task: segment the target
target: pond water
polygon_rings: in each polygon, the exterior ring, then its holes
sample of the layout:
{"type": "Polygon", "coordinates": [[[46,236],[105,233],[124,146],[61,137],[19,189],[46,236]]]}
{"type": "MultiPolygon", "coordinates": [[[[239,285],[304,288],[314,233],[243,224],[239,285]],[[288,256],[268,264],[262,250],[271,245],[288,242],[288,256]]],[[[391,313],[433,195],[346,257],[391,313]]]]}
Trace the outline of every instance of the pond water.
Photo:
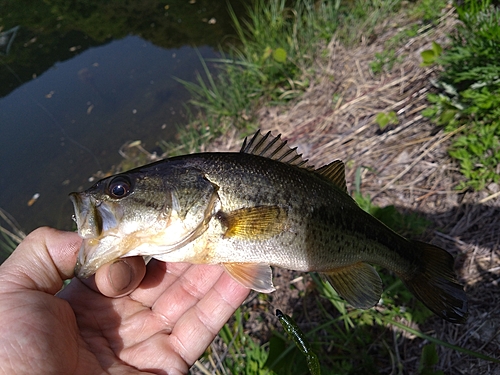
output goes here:
{"type": "MultiPolygon", "coordinates": [[[[193,81],[197,72],[202,71],[199,57],[209,58],[217,57],[218,45],[224,42],[224,37],[233,33],[225,1],[151,1],[129,4],[130,9],[102,7],[105,2],[88,2],[76,13],[66,0],[39,2],[53,5],[49,10],[42,8],[19,10],[20,0],[0,17],[0,32],[19,26],[16,36],[0,57],[0,120],[0,207],[10,213],[26,232],[44,224],[66,230],[72,228],[72,207],[68,198],[68,193],[90,187],[89,178],[98,171],[106,172],[122,161],[118,151],[125,142],[139,140],[146,150],[157,150],[159,140],[172,140],[178,127],[186,123],[185,104],[189,98],[186,90],[173,77],[193,81]],[[36,201],[31,200],[35,193],[39,195],[36,201]]],[[[238,15],[244,14],[243,6],[234,0],[232,5],[238,15]]]]}

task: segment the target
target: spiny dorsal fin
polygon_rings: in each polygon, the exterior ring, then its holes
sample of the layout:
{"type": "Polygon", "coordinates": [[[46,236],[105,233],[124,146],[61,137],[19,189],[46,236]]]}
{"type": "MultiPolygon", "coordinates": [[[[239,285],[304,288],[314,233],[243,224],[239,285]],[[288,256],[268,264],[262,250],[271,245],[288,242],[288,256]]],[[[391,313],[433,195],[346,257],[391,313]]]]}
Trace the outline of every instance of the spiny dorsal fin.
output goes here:
{"type": "Polygon", "coordinates": [[[297,154],[296,147],[292,149],[287,145],[287,141],[281,140],[281,134],[276,137],[272,136],[270,130],[266,135],[262,135],[259,129],[248,143],[248,138],[245,138],[245,140],[240,151],[242,153],[252,154],[264,157],[285,163],[301,167],[306,167],[307,160],[303,159],[301,154],[297,154]]]}
{"type": "Polygon", "coordinates": [[[344,191],[347,192],[346,180],[345,175],[345,167],[344,163],[340,160],[334,160],[333,162],[318,169],[314,172],[318,173],[333,183],[344,191]]]}

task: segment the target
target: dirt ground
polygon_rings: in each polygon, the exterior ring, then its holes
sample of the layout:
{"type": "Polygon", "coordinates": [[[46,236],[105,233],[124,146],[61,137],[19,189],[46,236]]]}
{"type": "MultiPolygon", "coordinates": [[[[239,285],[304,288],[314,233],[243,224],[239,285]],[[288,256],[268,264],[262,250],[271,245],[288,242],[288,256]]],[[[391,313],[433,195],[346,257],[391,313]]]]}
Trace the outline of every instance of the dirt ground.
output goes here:
{"type": "MultiPolygon", "coordinates": [[[[443,13],[439,26],[427,28],[423,26],[418,35],[396,51],[398,60],[389,72],[373,75],[369,65],[375,54],[384,51],[384,42],[398,33],[402,26],[387,23],[380,26],[375,40],[365,41],[355,49],[347,49],[334,39],[327,45],[328,57],[317,62],[314,76],[309,77],[311,85],[305,94],[285,107],[265,107],[260,110],[258,121],[263,131],[271,130],[275,135],[280,134],[299,150],[314,165],[321,166],[335,159],[342,159],[346,164],[346,174],[349,191],[353,191],[355,172],[361,167],[362,175],[361,192],[370,194],[378,206],[394,205],[402,212],[417,212],[433,223],[421,239],[446,249],[456,257],[456,270],[468,296],[470,313],[467,324],[455,325],[434,317],[418,329],[440,339],[500,359],[500,301],[498,292],[500,276],[500,185],[491,183],[481,192],[461,192],[453,189],[462,178],[457,165],[446,152],[452,135],[437,128],[419,113],[427,106],[426,94],[433,89],[432,80],[439,74],[435,67],[420,67],[420,52],[431,47],[432,40],[444,46],[456,23],[453,8],[443,13]],[[399,123],[381,131],[374,120],[377,113],[396,111],[399,123]]],[[[446,374],[500,374],[500,366],[445,348],[438,348],[439,368],[446,374]]],[[[221,151],[238,149],[241,145],[233,133],[209,148],[221,151]]],[[[421,353],[421,346],[416,344],[414,349],[406,342],[399,352],[406,354],[401,362],[415,362],[421,353]]],[[[279,270],[275,277],[277,283],[304,283],[299,274],[279,270]]],[[[284,294],[277,291],[272,303],[281,306],[297,303],[297,296],[284,294]]],[[[266,324],[255,324],[252,329],[265,337],[266,324]]],[[[415,368],[415,363],[408,367],[415,368]]]]}

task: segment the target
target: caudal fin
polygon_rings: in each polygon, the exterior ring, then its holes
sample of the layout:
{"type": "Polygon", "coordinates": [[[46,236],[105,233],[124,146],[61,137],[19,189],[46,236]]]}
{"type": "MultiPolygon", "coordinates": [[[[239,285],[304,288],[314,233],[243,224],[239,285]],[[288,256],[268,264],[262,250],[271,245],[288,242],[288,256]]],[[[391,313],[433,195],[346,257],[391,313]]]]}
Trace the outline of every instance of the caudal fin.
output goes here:
{"type": "Polygon", "coordinates": [[[423,253],[422,259],[423,263],[422,269],[420,273],[411,279],[404,280],[406,285],[418,299],[424,303],[429,309],[439,316],[448,321],[454,323],[464,323],[468,315],[468,305],[467,298],[462,286],[458,283],[453,269],[454,263],[453,257],[446,251],[438,247],[428,244],[415,241],[414,243],[423,253]]]}

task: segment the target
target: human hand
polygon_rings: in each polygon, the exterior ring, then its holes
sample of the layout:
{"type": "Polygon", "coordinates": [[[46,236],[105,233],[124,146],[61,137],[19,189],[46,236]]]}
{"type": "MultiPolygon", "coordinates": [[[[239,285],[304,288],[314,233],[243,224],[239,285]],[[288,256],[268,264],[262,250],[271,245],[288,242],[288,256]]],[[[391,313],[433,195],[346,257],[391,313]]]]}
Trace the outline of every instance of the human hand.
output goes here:
{"type": "Polygon", "coordinates": [[[201,355],[227,320],[250,292],[230,278],[219,266],[197,265],[151,261],[146,268],[141,257],[126,258],[100,268],[94,279],[85,280],[73,279],[69,285],[60,292],[64,280],[71,278],[81,240],[77,234],[41,227],[30,234],[0,268],[0,324],[2,331],[0,338],[0,373],[33,374],[137,374],[142,373],[165,374],[184,374],[201,355]]]}

